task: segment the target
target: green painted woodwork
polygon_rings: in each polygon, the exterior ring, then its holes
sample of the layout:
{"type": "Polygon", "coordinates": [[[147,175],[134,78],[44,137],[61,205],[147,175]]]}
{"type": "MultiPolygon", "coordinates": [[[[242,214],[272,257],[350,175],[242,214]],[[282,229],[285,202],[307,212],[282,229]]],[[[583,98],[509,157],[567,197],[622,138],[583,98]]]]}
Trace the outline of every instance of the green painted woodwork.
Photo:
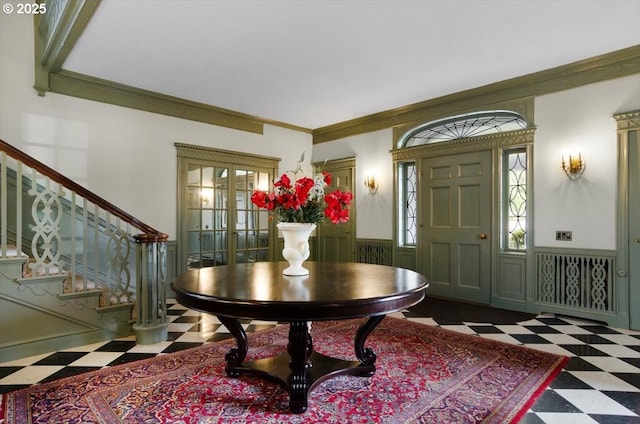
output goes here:
{"type": "Polygon", "coordinates": [[[494,292],[492,289],[492,305],[514,310],[526,311],[527,267],[526,255],[522,253],[518,254],[508,253],[499,255],[498,266],[498,283],[494,292]]]}
{"type": "Polygon", "coordinates": [[[429,295],[458,299],[487,304],[490,303],[491,287],[491,243],[490,239],[492,210],[491,182],[492,158],[490,150],[449,156],[443,156],[424,159],[421,166],[422,172],[422,213],[424,225],[421,230],[421,237],[424,253],[419,261],[422,265],[422,271],[430,280],[429,295]]]}
{"type": "Polygon", "coordinates": [[[35,78],[34,87],[42,97],[49,91],[56,93],[135,109],[255,133],[262,134],[264,124],[268,124],[310,133],[309,129],[273,120],[261,118],[222,108],[165,95],[62,69],[65,60],[100,4],[100,0],[47,0],[47,14],[36,15],[34,19],[35,43],[35,78]]]}
{"type": "Polygon", "coordinates": [[[392,260],[393,244],[391,240],[377,239],[356,239],[356,257],[355,262],[362,263],[366,263],[392,266],[392,260]]]}
{"type": "MultiPolygon", "coordinates": [[[[356,260],[355,248],[356,208],[355,210],[356,201],[354,196],[349,208],[350,212],[350,220],[346,223],[338,224],[334,224],[327,220],[319,224],[317,230],[318,260],[329,262],[352,262],[356,260]]],[[[332,174],[332,181],[331,185],[325,188],[325,192],[331,192],[337,189],[350,192],[355,195],[354,179],[355,171],[355,159],[350,158],[331,161],[319,164],[314,164],[314,166],[332,174]]]]}
{"type": "Polygon", "coordinates": [[[609,326],[625,328],[629,327],[625,304],[628,293],[622,293],[617,275],[616,252],[606,250],[535,247],[535,268],[534,281],[530,288],[534,298],[533,308],[529,312],[549,312],[606,322],[609,326]]]}
{"type": "Polygon", "coordinates": [[[628,298],[631,304],[629,306],[631,328],[640,330],[640,139],[640,130],[636,129],[629,134],[629,175],[634,177],[629,179],[629,218],[629,235],[631,239],[629,245],[629,251],[630,265],[629,269],[630,283],[630,290],[628,298]]]}
{"type": "Polygon", "coordinates": [[[250,203],[250,195],[255,187],[252,172],[262,174],[264,181],[270,183],[276,174],[280,159],[276,158],[177,143],[176,142],[178,164],[177,241],[177,274],[182,274],[189,267],[220,265],[253,260],[248,254],[267,251],[267,255],[257,260],[271,260],[275,257],[276,235],[275,228],[268,218],[268,211],[262,210],[256,211],[250,203]],[[202,193],[206,192],[206,204],[202,193]]]}
{"type": "Polygon", "coordinates": [[[268,121],[253,117],[249,115],[182,99],[100,79],[68,71],[63,70],[57,73],[50,73],[49,77],[50,91],[56,93],[160,114],[255,133],[262,134],[264,123],[268,121]]]}
{"type": "Polygon", "coordinates": [[[531,124],[533,120],[533,109],[523,110],[509,106],[509,102],[517,103],[521,99],[532,98],[593,83],[640,73],[640,44],[595,57],[554,68],[433,99],[327,126],[313,130],[313,140],[314,144],[330,141],[355,135],[394,127],[394,141],[407,130],[423,123],[446,117],[480,110],[503,109],[517,111],[531,124]]]}
{"type": "Polygon", "coordinates": [[[640,111],[634,111],[615,115],[618,133],[618,158],[617,229],[617,253],[616,257],[617,267],[617,280],[620,322],[619,326],[640,330],[640,264],[640,211],[640,111]]]}
{"type": "Polygon", "coordinates": [[[398,247],[393,254],[393,265],[399,267],[410,269],[418,272],[418,268],[416,264],[417,260],[415,247],[398,247]]]}
{"type": "Polygon", "coordinates": [[[35,87],[40,96],[49,90],[49,73],[55,73],[60,71],[64,62],[83,31],[89,22],[95,11],[100,4],[102,0],[58,0],[56,1],[47,1],[47,13],[40,15],[34,15],[35,43],[35,87]]]}
{"type": "MultiPolygon", "coordinates": [[[[490,250],[489,262],[482,263],[481,268],[490,272],[491,286],[490,291],[491,299],[483,302],[508,309],[525,310],[532,307],[533,301],[527,297],[526,283],[531,280],[531,249],[521,252],[504,252],[500,250],[500,218],[501,198],[493,193],[501,193],[501,179],[497,173],[498,167],[491,166],[484,174],[490,174],[491,188],[489,194],[481,200],[490,205],[490,231],[485,232],[488,237],[485,241],[490,250]],[[517,261],[525,270],[525,276],[518,274],[519,281],[513,284],[521,285],[525,283],[525,288],[515,289],[509,286],[511,282],[501,280],[507,261],[517,261]]],[[[446,180],[453,172],[445,162],[441,166],[436,162],[426,162],[427,160],[450,156],[461,156],[483,152],[488,153],[492,158],[492,163],[499,163],[502,150],[525,147],[528,160],[531,161],[535,129],[530,129],[495,134],[440,143],[429,144],[391,151],[394,163],[416,162],[422,186],[428,178],[446,180]],[[426,163],[432,163],[431,169],[424,168],[426,163]]],[[[415,248],[398,246],[399,235],[394,231],[394,265],[407,267],[429,275],[426,269],[426,252],[429,248],[420,236],[415,248]]],[[[450,217],[454,212],[449,210],[449,199],[453,194],[438,185],[433,192],[434,197],[442,197],[446,200],[437,200],[441,208],[435,211],[435,218],[429,217],[427,212],[424,187],[419,190],[417,221],[419,226],[425,229],[432,218],[444,223],[454,222],[450,217]]],[[[450,261],[450,248],[445,252],[443,246],[434,245],[435,249],[427,255],[433,256],[432,262],[450,261]]],[[[465,162],[460,169],[456,168],[456,172],[471,175],[474,169],[472,162],[465,162]]],[[[527,214],[527,227],[530,234],[529,241],[533,236],[533,213],[527,214]]],[[[454,271],[438,269],[444,282],[454,271]]],[[[528,203],[532,204],[532,185],[528,185],[527,192],[528,203]]],[[[528,181],[533,181],[532,166],[528,163],[528,181]]],[[[465,211],[464,219],[470,223],[474,218],[465,211]]],[[[394,222],[399,222],[398,210],[394,207],[394,222]]],[[[465,279],[469,280],[469,274],[464,274],[465,279]]],[[[397,171],[394,179],[397,185],[397,171]]],[[[451,289],[451,296],[457,296],[451,289]]],[[[396,191],[395,204],[399,193],[396,191]]],[[[464,253],[471,254],[469,248],[464,253]]],[[[465,285],[474,285],[466,281],[465,285]]],[[[465,190],[474,195],[473,191],[465,190]]],[[[533,211],[532,205],[529,211],[533,211]]]]}

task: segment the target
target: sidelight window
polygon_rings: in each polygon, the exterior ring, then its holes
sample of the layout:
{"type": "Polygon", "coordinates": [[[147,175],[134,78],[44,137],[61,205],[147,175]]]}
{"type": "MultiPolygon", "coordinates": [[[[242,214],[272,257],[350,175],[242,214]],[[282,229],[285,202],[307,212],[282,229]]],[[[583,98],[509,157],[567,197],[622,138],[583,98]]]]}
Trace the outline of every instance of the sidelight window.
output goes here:
{"type": "Polygon", "coordinates": [[[505,250],[526,250],[527,228],[526,224],[527,216],[527,156],[526,149],[524,148],[510,149],[503,152],[503,185],[502,208],[502,245],[505,250]]]}
{"type": "Polygon", "coordinates": [[[400,245],[405,246],[415,246],[417,238],[417,202],[416,191],[417,185],[416,166],[415,162],[407,162],[398,165],[398,176],[401,186],[399,207],[400,227],[400,245]]]}

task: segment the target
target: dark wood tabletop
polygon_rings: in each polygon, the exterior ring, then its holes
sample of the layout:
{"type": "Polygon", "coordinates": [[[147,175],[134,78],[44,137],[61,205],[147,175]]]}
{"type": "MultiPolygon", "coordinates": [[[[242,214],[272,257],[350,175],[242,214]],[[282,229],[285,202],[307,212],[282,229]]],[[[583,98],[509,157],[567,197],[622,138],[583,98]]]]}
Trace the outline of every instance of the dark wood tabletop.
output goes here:
{"type": "Polygon", "coordinates": [[[193,309],[218,315],[236,318],[246,318],[278,321],[343,319],[392,313],[416,304],[424,298],[424,291],[428,285],[425,277],[411,270],[386,266],[356,263],[341,263],[305,262],[305,266],[310,272],[308,276],[298,277],[284,276],[281,271],[289,265],[285,262],[260,262],[203,268],[189,271],[177,277],[172,284],[178,302],[193,309]]]}

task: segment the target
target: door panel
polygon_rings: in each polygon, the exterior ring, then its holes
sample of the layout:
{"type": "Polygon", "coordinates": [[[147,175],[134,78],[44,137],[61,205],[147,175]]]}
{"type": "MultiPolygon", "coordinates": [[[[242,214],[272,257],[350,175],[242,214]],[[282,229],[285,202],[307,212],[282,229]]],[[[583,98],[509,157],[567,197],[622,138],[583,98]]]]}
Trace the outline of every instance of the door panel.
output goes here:
{"type": "MultiPolygon", "coordinates": [[[[318,226],[318,260],[329,262],[353,262],[355,257],[354,252],[355,224],[354,226],[355,209],[355,199],[350,206],[350,220],[346,223],[334,224],[326,220],[318,226]]],[[[330,171],[332,176],[332,184],[325,188],[325,194],[337,190],[353,192],[352,168],[344,169],[330,171]]]]}
{"type": "Polygon", "coordinates": [[[473,185],[469,186],[461,186],[458,191],[459,217],[459,228],[468,228],[477,229],[481,226],[479,211],[481,200],[481,192],[480,194],[481,187],[478,185],[473,185]]]}
{"type": "Polygon", "coordinates": [[[475,152],[458,155],[424,159],[422,165],[424,180],[423,191],[425,222],[422,233],[425,248],[424,261],[430,267],[425,271],[431,280],[429,291],[432,295],[482,303],[490,303],[490,275],[491,251],[488,236],[491,232],[491,152],[475,152]]]}
{"type": "Polygon", "coordinates": [[[430,194],[431,200],[431,222],[433,227],[444,228],[451,228],[452,224],[452,213],[451,209],[452,205],[451,192],[451,187],[433,187],[430,194]]]}
{"type": "Polygon", "coordinates": [[[459,274],[458,279],[460,288],[461,287],[480,290],[480,280],[478,277],[481,272],[481,263],[482,253],[480,247],[476,244],[460,244],[458,257],[459,261],[462,265],[458,267],[459,274]]]}
{"type": "Polygon", "coordinates": [[[450,272],[451,268],[450,266],[438,266],[438,264],[451,264],[451,244],[447,243],[441,243],[433,242],[430,246],[430,255],[428,256],[430,260],[429,265],[431,281],[429,284],[448,285],[451,280],[450,272]]]}

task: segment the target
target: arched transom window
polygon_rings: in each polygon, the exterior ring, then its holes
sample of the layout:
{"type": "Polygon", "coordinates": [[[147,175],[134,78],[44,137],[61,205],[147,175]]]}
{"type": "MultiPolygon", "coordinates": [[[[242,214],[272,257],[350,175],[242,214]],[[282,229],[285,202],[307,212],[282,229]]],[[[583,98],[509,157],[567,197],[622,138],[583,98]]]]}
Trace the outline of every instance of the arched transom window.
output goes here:
{"type": "Polygon", "coordinates": [[[413,129],[398,141],[398,148],[415,146],[449,141],[508,131],[518,130],[527,128],[527,124],[523,117],[517,113],[510,111],[488,111],[450,117],[421,125],[413,129]]]}
{"type": "MultiPolygon", "coordinates": [[[[417,146],[446,142],[504,132],[527,129],[527,122],[520,114],[510,111],[499,110],[477,112],[469,114],[454,116],[422,124],[408,131],[396,144],[399,149],[417,146]]],[[[502,149],[503,166],[502,171],[501,212],[501,247],[505,250],[526,250],[527,230],[526,226],[527,216],[527,149],[523,146],[512,146],[502,149]]],[[[397,163],[399,203],[398,237],[400,246],[415,246],[418,238],[417,212],[418,208],[416,161],[411,159],[397,163]]]]}

